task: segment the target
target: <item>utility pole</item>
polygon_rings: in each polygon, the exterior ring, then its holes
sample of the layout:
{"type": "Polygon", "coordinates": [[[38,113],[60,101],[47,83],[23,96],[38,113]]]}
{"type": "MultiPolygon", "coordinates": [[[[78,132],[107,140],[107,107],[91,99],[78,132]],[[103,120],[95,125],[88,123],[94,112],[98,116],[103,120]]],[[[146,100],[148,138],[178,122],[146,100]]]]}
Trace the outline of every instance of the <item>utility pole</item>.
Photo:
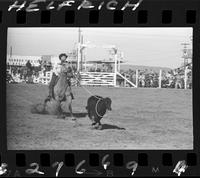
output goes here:
{"type": "Polygon", "coordinates": [[[188,58],[187,54],[188,52],[187,45],[189,45],[189,43],[181,43],[182,46],[183,44],[183,54],[182,58],[184,58],[184,69],[185,69],[188,58]]]}
{"type": "MultiPolygon", "coordinates": [[[[189,51],[191,50],[187,48],[187,45],[191,45],[188,43],[183,43],[180,45],[183,45],[183,57],[181,58],[184,58],[184,88],[187,89],[187,77],[188,79],[187,73],[188,71],[186,69],[186,63],[188,63],[188,59],[191,57],[192,59],[192,54],[190,54],[192,51],[193,50],[189,51]]],[[[192,41],[192,37],[190,37],[191,42],[192,41]]]]}
{"type": "Polygon", "coordinates": [[[114,52],[114,63],[115,61],[114,66],[115,64],[114,73],[115,73],[114,78],[114,85],[116,88],[117,84],[117,63],[118,59],[117,52],[117,48],[115,47],[113,48],[112,48],[114,52]]]}
{"type": "Polygon", "coordinates": [[[12,56],[12,45],[10,48],[10,59],[12,56]]]}
{"type": "MultiPolygon", "coordinates": [[[[83,68],[83,50],[81,48],[81,72],[83,68]]],[[[83,43],[83,35],[81,33],[81,47],[83,43]]]]}
{"type": "Polygon", "coordinates": [[[77,71],[81,70],[80,69],[81,53],[81,30],[79,26],[78,35],[78,41],[77,54],[77,71]]]}

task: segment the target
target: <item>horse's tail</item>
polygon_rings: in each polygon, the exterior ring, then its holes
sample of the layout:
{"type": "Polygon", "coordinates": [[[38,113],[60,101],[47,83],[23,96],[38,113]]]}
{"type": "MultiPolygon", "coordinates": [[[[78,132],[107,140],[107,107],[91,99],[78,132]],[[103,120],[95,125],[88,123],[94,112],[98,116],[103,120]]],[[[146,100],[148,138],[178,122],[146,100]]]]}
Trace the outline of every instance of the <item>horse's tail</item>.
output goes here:
{"type": "Polygon", "coordinates": [[[43,103],[39,103],[41,104],[36,104],[31,106],[31,113],[34,114],[46,114],[45,108],[45,104],[43,103]]]}

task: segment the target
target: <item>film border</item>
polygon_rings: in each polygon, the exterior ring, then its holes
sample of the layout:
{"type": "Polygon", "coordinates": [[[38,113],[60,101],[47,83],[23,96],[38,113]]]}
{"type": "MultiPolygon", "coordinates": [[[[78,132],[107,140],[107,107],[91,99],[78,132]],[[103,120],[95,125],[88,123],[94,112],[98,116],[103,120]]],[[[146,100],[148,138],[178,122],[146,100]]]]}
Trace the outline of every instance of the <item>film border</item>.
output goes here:
{"type": "Polygon", "coordinates": [[[136,161],[141,167],[136,175],[153,175],[152,171],[152,167],[159,167],[160,170],[163,169],[159,174],[174,175],[172,172],[172,167],[174,168],[177,162],[181,160],[186,160],[190,167],[189,173],[186,171],[185,175],[200,175],[200,170],[196,169],[199,166],[200,150],[199,146],[200,136],[199,130],[200,122],[199,118],[200,114],[200,95],[198,95],[200,88],[200,84],[199,80],[200,76],[200,57],[199,53],[200,45],[200,37],[199,33],[200,27],[200,3],[196,0],[186,1],[188,0],[148,0],[144,0],[134,12],[117,10],[113,11],[109,11],[105,9],[97,10],[83,9],[79,11],[75,9],[64,10],[64,8],[58,12],[52,11],[42,11],[33,13],[29,13],[24,11],[14,12],[16,11],[8,12],[10,1],[4,1],[0,2],[0,36],[1,42],[0,46],[1,54],[0,52],[1,62],[1,66],[6,66],[7,27],[79,27],[77,26],[86,27],[88,26],[93,27],[176,27],[193,27],[193,81],[194,86],[193,91],[193,112],[194,146],[194,150],[162,150],[158,151],[144,150],[105,150],[93,151],[95,150],[79,151],[47,151],[7,151],[6,145],[6,102],[5,67],[1,72],[1,103],[0,103],[2,112],[0,124],[0,143],[1,157],[0,161],[7,162],[11,169],[15,170],[25,165],[27,168],[30,163],[36,162],[42,165],[42,160],[50,160],[42,168],[48,167],[52,163],[55,161],[63,160],[69,171],[67,174],[77,176],[74,172],[74,167],[79,161],[84,160],[92,165],[101,165],[101,158],[109,153],[110,159],[110,167],[115,173],[115,175],[130,175],[125,168],[124,170],[125,164],[129,161],[136,161]],[[74,156],[73,161],[67,162],[68,158],[74,156]],[[94,164],[90,159],[92,153],[92,158],[97,160],[94,164]],[[18,161],[19,158],[23,160],[22,163],[18,161]],[[117,162],[124,163],[118,165],[117,162]],[[120,173],[121,171],[125,174],[120,173]]]}

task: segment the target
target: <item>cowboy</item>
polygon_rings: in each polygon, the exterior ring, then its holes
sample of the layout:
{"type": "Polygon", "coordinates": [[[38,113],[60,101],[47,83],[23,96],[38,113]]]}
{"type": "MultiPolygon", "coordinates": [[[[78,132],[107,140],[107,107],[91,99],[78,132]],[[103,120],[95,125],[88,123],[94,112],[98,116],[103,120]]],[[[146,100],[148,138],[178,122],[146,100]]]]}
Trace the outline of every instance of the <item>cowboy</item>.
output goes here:
{"type": "MultiPolygon", "coordinates": [[[[63,53],[59,55],[60,63],[56,63],[53,67],[53,72],[51,80],[49,86],[49,94],[47,98],[46,97],[45,102],[50,101],[51,98],[54,98],[54,87],[56,84],[58,80],[59,75],[62,71],[66,71],[66,62],[67,62],[66,60],[68,56],[64,53],[63,53]]],[[[71,83],[70,78],[68,82],[70,89],[71,87],[71,83]]],[[[70,95],[71,94],[72,99],[74,99],[73,93],[71,91],[70,95]]],[[[70,69],[70,67],[67,68],[70,69]]]]}
{"type": "Polygon", "coordinates": [[[30,71],[32,69],[32,65],[29,60],[28,60],[26,64],[26,66],[30,71]]]}
{"type": "Polygon", "coordinates": [[[181,90],[182,86],[182,78],[180,74],[179,73],[176,75],[176,79],[175,88],[178,89],[178,86],[181,90]]]}

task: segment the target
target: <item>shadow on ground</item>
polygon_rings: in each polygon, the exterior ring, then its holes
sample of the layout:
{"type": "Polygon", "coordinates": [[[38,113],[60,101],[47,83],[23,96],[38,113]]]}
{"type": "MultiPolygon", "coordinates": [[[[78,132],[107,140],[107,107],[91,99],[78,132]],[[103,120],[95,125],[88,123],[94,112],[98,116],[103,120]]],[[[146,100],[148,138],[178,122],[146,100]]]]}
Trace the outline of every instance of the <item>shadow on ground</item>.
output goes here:
{"type": "MultiPolygon", "coordinates": [[[[79,118],[83,118],[87,116],[89,114],[87,113],[73,113],[74,117],[79,118]]],[[[70,117],[70,113],[65,113],[66,117],[70,117]]]]}
{"type": "Polygon", "coordinates": [[[106,124],[102,124],[102,130],[111,129],[121,130],[125,130],[125,128],[119,127],[115,125],[106,124]]]}

